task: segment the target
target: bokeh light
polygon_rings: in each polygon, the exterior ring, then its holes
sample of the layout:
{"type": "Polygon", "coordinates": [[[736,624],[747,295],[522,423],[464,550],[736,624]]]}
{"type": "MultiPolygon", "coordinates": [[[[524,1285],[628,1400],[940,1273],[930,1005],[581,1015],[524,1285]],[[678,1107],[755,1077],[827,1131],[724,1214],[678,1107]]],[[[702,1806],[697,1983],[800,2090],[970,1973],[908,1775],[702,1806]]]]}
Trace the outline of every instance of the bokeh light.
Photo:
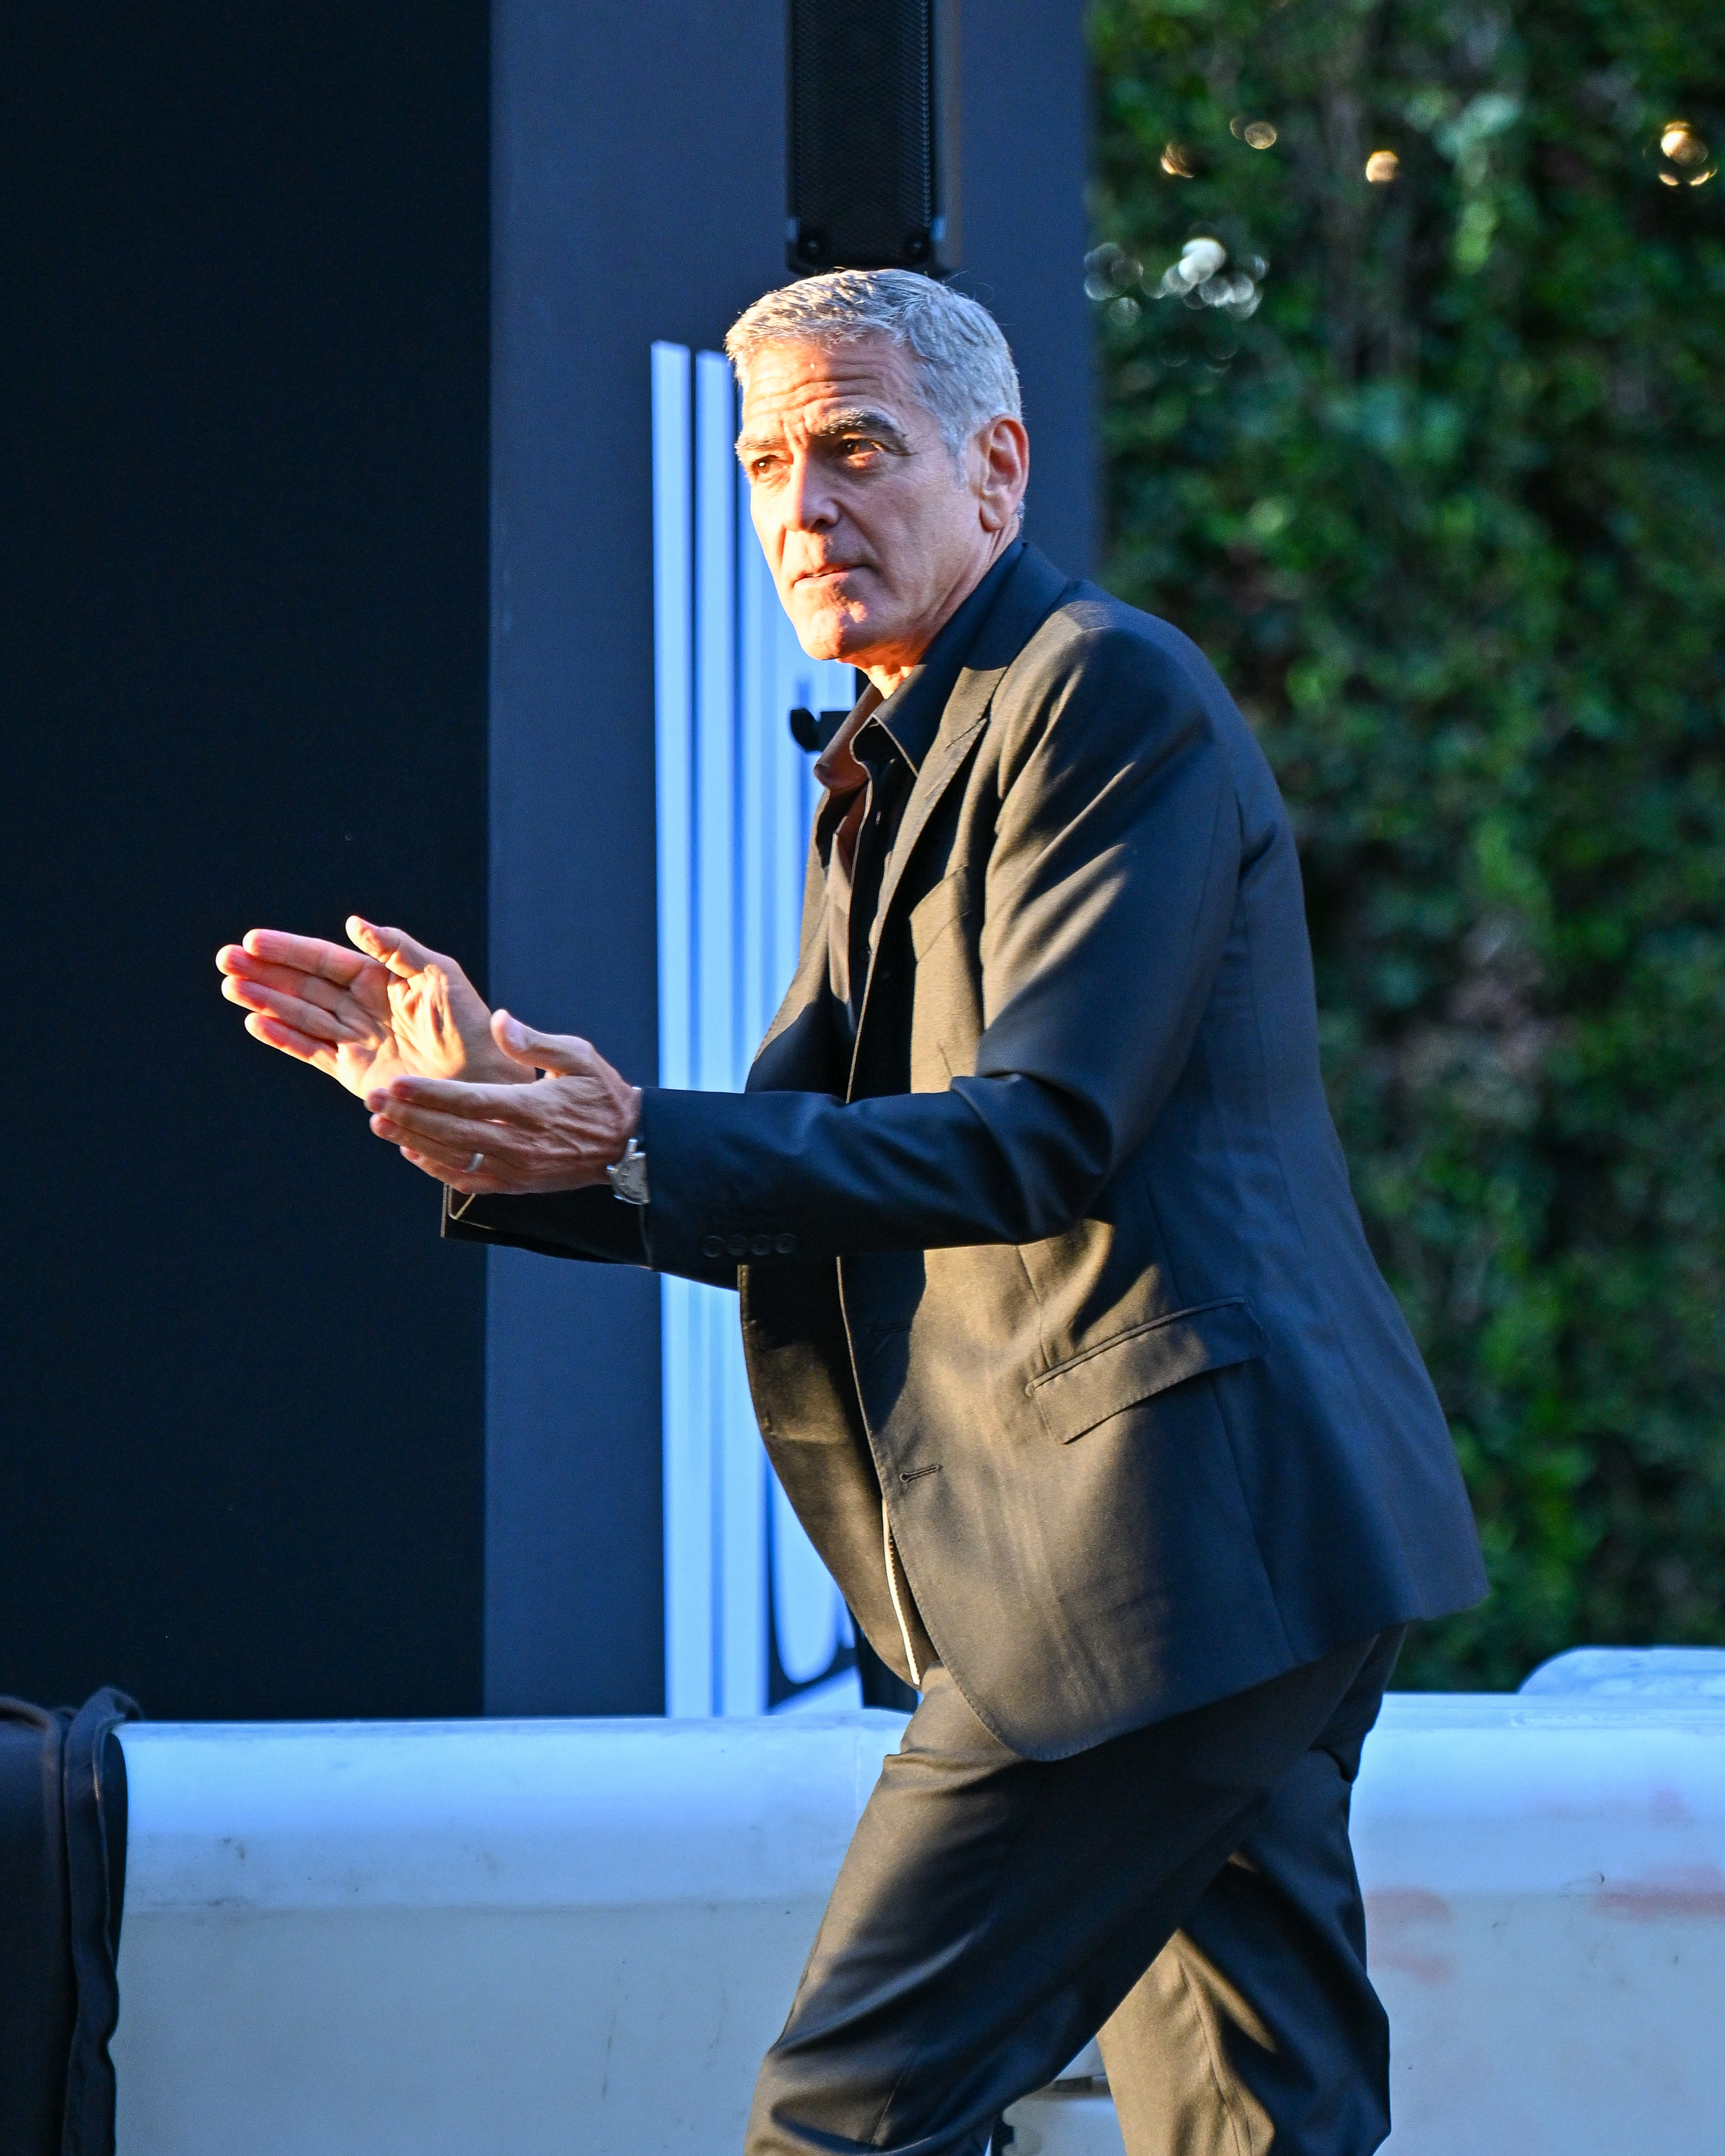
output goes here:
{"type": "Polygon", "coordinates": [[[1689,121],[1677,117],[1666,121],[1659,139],[1659,150],[1666,163],[1659,172],[1659,179],[1667,187],[1702,186],[1713,177],[1717,167],[1711,162],[1709,145],[1689,121]]]}
{"type": "Polygon", "coordinates": [[[1142,275],[1142,264],[1116,243],[1108,241],[1086,255],[1084,289],[1088,298],[1100,303],[1113,301],[1138,283],[1142,275]]]}
{"type": "Polygon", "coordinates": [[[1399,168],[1399,160],[1397,153],[1386,148],[1373,151],[1365,162],[1364,176],[1368,182],[1375,185],[1389,184],[1397,177],[1399,168]]]}
{"type": "Polygon", "coordinates": [[[1257,255],[1229,275],[1223,274],[1228,260],[1227,249],[1215,238],[1203,234],[1185,242],[1180,259],[1166,271],[1153,292],[1153,298],[1181,298],[1189,308],[1216,307],[1239,321],[1250,318],[1261,303],[1260,284],[1268,265],[1257,255]]]}

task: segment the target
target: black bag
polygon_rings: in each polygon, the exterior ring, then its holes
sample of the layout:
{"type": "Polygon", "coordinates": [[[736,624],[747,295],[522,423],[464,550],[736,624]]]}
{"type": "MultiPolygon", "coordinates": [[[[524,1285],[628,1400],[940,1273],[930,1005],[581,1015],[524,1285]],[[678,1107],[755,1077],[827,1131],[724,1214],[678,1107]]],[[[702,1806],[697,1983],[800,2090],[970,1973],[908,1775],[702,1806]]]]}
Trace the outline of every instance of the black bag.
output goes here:
{"type": "Polygon", "coordinates": [[[126,1788],[123,1754],[114,1730],[140,1711],[125,1694],[104,1687],[78,1710],[47,1710],[0,1696],[0,2149],[8,2156],[114,2156],[115,2079],[108,2048],[119,2015],[116,1964],[123,1902],[126,1826],[126,1788]]]}

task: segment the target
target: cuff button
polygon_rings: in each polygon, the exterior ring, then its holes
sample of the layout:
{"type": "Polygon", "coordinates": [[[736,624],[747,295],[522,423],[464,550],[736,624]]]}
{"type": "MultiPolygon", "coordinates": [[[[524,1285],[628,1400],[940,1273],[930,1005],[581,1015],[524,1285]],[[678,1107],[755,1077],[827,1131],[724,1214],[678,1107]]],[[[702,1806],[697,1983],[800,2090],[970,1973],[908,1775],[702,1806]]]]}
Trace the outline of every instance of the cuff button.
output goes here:
{"type": "Polygon", "coordinates": [[[757,1234],[751,1239],[750,1246],[751,1255],[760,1258],[772,1255],[774,1246],[773,1237],[765,1234],[757,1234]]]}
{"type": "Polygon", "coordinates": [[[728,1254],[733,1258],[741,1259],[748,1255],[749,1241],[747,1235],[734,1235],[728,1239],[726,1246],[728,1254]]]}
{"type": "Polygon", "coordinates": [[[793,1233],[783,1233],[778,1235],[773,1240],[773,1248],[779,1256],[791,1256],[797,1248],[797,1239],[793,1233]]]}
{"type": "Polygon", "coordinates": [[[710,1260],[718,1258],[724,1255],[725,1246],[723,1239],[716,1235],[708,1235],[701,1245],[703,1256],[710,1260]]]}

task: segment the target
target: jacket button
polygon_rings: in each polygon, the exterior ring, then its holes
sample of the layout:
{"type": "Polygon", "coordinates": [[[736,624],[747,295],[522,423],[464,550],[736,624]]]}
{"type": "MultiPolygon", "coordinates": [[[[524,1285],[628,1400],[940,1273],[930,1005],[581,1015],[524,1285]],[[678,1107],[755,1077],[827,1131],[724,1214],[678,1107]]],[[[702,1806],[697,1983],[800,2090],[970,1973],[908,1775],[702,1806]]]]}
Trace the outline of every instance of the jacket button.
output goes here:
{"type": "Polygon", "coordinates": [[[788,1256],[793,1254],[797,1246],[797,1239],[793,1233],[782,1233],[774,1239],[773,1248],[777,1254],[782,1256],[788,1256]]]}
{"type": "Polygon", "coordinates": [[[716,1235],[706,1236],[701,1247],[703,1255],[710,1260],[717,1258],[724,1255],[725,1246],[723,1239],[716,1235]]]}
{"type": "Polygon", "coordinates": [[[742,1259],[749,1253],[749,1238],[746,1235],[739,1234],[732,1235],[726,1241],[726,1247],[728,1253],[732,1258],[742,1259]]]}
{"type": "Polygon", "coordinates": [[[750,1247],[751,1254],[757,1258],[765,1257],[772,1254],[773,1248],[773,1237],[765,1234],[758,1234],[751,1238],[750,1247]]]}

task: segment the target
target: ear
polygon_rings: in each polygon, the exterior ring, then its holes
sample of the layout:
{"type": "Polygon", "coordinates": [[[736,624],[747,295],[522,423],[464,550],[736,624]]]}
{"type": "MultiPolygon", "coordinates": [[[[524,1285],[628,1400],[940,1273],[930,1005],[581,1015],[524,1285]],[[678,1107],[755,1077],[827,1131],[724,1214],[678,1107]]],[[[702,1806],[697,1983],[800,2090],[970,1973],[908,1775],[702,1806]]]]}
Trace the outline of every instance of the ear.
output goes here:
{"type": "Polygon", "coordinates": [[[983,529],[992,533],[1006,529],[1015,521],[1028,485],[1029,459],[1028,433],[1020,419],[1002,413],[978,430],[970,444],[973,480],[978,499],[978,517],[983,529]]]}

